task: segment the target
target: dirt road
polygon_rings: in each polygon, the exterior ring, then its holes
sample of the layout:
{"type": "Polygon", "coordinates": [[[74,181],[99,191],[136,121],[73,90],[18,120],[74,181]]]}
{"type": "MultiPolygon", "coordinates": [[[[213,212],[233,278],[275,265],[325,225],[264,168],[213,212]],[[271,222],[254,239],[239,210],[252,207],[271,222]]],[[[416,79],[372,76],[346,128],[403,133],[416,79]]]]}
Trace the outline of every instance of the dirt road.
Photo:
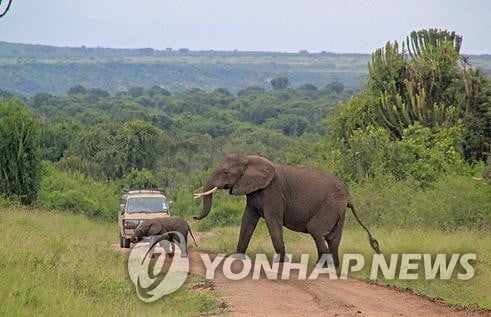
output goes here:
{"type": "MultiPolygon", "coordinates": [[[[233,281],[225,278],[221,263],[215,271],[215,278],[207,283],[207,287],[215,288],[220,294],[225,307],[224,312],[228,313],[233,316],[491,316],[491,313],[462,309],[437,301],[418,296],[408,292],[368,283],[357,279],[337,280],[331,280],[324,275],[315,280],[299,280],[295,278],[288,280],[269,280],[264,277],[258,280],[253,280],[249,277],[238,281],[233,281]]],[[[206,253],[202,251],[197,251],[190,247],[190,272],[205,276],[205,268],[200,255],[206,253]]],[[[194,233],[199,239],[207,234],[194,233]]],[[[212,259],[216,255],[208,253],[212,259]]],[[[235,261],[234,264],[240,265],[240,261],[235,261]]],[[[291,277],[295,277],[294,270],[291,277]]]]}

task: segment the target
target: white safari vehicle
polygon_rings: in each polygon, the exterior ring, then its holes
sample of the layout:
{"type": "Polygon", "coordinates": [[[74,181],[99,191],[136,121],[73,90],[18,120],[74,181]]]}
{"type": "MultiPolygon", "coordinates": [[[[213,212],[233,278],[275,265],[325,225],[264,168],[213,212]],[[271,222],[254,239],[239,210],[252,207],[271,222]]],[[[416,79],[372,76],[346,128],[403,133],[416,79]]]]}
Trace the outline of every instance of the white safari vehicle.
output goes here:
{"type": "Polygon", "coordinates": [[[129,238],[133,235],[134,231],[139,224],[141,222],[147,219],[152,219],[166,217],[170,216],[169,204],[162,190],[158,189],[143,189],[139,190],[128,190],[122,197],[118,219],[119,228],[120,244],[121,248],[130,248],[130,242],[129,238]]]}

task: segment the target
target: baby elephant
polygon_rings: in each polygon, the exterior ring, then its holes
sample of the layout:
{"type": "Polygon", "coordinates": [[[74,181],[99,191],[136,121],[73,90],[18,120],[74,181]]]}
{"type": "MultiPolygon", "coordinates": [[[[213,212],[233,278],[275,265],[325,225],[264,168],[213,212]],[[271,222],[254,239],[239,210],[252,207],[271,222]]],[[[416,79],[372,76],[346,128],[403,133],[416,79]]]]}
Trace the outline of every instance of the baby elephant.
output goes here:
{"type": "Polygon", "coordinates": [[[170,256],[174,256],[170,249],[171,242],[174,242],[178,244],[181,250],[181,254],[183,257],[187,256],[187,236],[189,231],[197,247],[196,241],[186,220],[178,216],[171,216],[162,218],[146,220],[139,224],[130,240],[134,243],[141,241],[145,237],[151,237],[150,242],[150,247],[149,251],[153,257],[154,248],[160,241],[167,242],[163,246],[166,252],[170,256]],[[183,241],[180,240],[182,236],[183,241]]]}

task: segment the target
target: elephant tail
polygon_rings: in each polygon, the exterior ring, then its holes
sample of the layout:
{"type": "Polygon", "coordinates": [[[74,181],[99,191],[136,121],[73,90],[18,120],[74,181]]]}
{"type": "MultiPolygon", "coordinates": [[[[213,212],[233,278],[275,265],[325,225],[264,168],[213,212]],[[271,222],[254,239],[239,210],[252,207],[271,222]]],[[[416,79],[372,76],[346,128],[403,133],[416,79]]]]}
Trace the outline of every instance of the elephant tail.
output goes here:
{"type": "Polygon", "coordinates": [[[196,246],[197,248],[198,246],[198,245],[192,232],[190,227],[188,225],[188,229],[191,236],[196,246]]]}
{"type": "Polygon", "coordinates": [[[351,209],[355,218],[357,221],[364,229],[368,234],[369,238],[369,242],[373,250],[377,253],[381,253],[380,250],[378,241],[374,238],[373,237],[368,229],[361,221],[358,217],[355,210],[353,203],[349,202],[348,203],[347,207],[351,209]]]}

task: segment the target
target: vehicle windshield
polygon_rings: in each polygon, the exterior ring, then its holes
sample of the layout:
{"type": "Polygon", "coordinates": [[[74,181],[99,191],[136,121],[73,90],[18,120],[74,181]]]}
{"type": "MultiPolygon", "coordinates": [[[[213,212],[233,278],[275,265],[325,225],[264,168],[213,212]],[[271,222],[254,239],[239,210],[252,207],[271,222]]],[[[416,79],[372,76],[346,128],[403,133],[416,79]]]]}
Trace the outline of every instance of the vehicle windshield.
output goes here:
{"type": "Polygon", "coordinates": [[[168,212],[168,206],[166,200],[162,197],[140,197],[136,198],[128,198],[127,211],[128,213],[141,212],[168,212]]]}

